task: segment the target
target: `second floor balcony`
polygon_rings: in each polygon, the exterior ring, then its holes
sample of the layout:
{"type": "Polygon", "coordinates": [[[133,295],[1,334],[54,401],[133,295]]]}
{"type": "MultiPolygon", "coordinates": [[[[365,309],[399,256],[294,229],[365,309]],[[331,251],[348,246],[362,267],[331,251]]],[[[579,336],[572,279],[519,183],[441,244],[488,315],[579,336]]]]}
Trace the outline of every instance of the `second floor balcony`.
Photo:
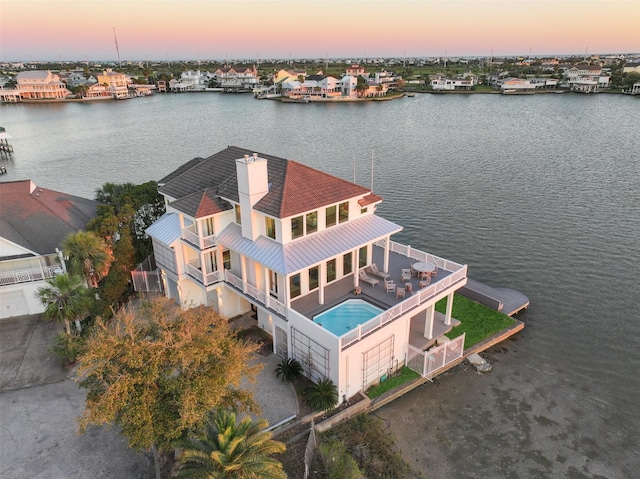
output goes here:
{"type": "Polygon", "coordinates": [[[189,228],[183,228],[181,234],[182,240],[187,242],[196,247],[200,250],[205,250],[216,246],[217,243],[215,235],[200,236],[200,235],[189,228]]]}
{"type": "Polygon", "coordinates": [[[58,273],[64,272],[58,263],[57,255],[47,255],[47,256],[23,258],[12,260],[8,260],[0,262],[0,286],[4,286],[22,283],[41,281],[54,277],[58,273]]]}

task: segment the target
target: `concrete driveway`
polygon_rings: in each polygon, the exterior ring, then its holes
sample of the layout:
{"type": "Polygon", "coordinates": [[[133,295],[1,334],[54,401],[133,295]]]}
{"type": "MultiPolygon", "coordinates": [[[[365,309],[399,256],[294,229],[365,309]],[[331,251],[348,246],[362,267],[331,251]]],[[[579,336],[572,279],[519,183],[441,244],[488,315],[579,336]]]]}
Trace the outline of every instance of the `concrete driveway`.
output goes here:
{"type": "MultiPolygon", "coordinates": [[[[85,394],[68,376],[57,360],[47,352],[61,326],[41,321],[38,316],[7,319],[0,321],[0,478],[7,479],[33,478],[38,479],[123,478],[144,479],[153,477],[153,465],[146,455],[133,452],[114,427],[90,427],[84,435],[78,434],[77,418],[84,408],[85,394]]],[[[292,385],[280,383],[274,374],[279,359],[276,355],[266,357],[256,356],[256,360],[266,363],[254,385],[245,383],[245,387],[252,389],[265,417],[272,426],[288,420],[297,414],[297,400],[292,385]]]]}

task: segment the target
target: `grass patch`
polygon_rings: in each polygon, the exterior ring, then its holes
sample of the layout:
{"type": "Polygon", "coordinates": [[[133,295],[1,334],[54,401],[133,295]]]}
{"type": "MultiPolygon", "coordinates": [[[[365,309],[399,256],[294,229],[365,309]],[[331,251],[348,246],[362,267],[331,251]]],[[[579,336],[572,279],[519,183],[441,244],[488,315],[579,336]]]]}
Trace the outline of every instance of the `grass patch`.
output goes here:
{"type": "MultiPolygon", "coordinates": [[[[467,349],[472,346],[508,327],[515,324],[515,320],[500,312],[491,309],[487,307],[455,293],[452,316],[462,322],[445,336],[453,339],[465,333],[466,333],[464,348],[467,349]]],[[[447,297],[436,303],[436,311],[444,314],[446,311],[447,297]]]]}
{"type": "Polygon", "coordinates": [[[406,367],[402,367],[400,370],[400,374],[392,377],[372,387],[367,391],[367,395],[372,399],[376,398],[388,391],[419,377],[421,376],[414,371],[406,367]]]}

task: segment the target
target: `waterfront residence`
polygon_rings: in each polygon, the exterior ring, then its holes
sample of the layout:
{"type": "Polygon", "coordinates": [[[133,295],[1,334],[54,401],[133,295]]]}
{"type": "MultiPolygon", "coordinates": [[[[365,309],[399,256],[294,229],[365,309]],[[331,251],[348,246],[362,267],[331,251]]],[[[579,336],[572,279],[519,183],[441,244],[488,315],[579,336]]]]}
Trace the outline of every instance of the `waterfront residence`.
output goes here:
{"type": "Polygon", "coordinates": [[[58,75],[48,71],[22,71],[16,76],[17,88],[21,99],[27,100],[40,99],[64,99],[72,94],[66,87],[58,75]]]}
{"type": "Polygon", "coordinates": [[[218,86],[228,91],[241,90],[251,90],[260,84],[260,79],[256,67],[228,67],[218,68],[214,73],[214,77],[218,84],[218,86]]]}
{"type": "Polygon", "coordinates": [[[45,285],[45,280],[65,270],[64,262],[59,249],[67,235],[83,229],[88,222],[95,216],[97,203],[91,200],[36,186],[31,180],[0,182],[0,286],[0,318],[42,313],[44,308],[36,298],[35,294],[38,288],[45,285]]]}
{"type": "Polygon", "coordinates": [[[200,91],[205,91],[208,86],[209,82],[213,77],[209,72],[201,73],[200,70],[194,71],[190,70],[182,72],[179,79],[171,79],[169,82],[169,90],[173,92],[200,91]]]}
{"type": "Polygon", "coordinates": [[[605,88],[609,86],[610,76],[603,73],[602,68],[598,65],[578,64],[565,70],[564,73],[565,78],[571,90],[583,93],[590,93],[597,92],[599,88],[605,88]]]}
{"type": "Polygon", "coordinates": [[[454,79],[442,77],[431,81],[431,86],[434,91],[460,91],[471,90],[474,85],[472,79],[454,79]]]}
{"type": "Polygon", "coordinates": [[[128,86],[130,82],[129,77],[125,74],[113,71],[111,68],[107,68],[102,74],[98,74],[97,77],[98,83],[105,86],[110,94],[116,99],[125,99],[129,97],[128,86]]]}
{"type": "Polygon", "coordinates": [[[293,161],[237,147],[229,147],[205,159],[196,157],[159,181],[159,191],[166,200],[166,213],[147,229],[166,295],[185,307],[207,305],[228,319],[255,310],[257,325],[273,337],[273,352],[283,357],[293,357],[302,363],[306,375],[313,380],[329,378],[337,385],[341,401],[371,386],[406,364],[428,377],[462,355],[464,336],[424,353],[456,323],[450,315],[455,291],[467,284],[467,266],[390,240],[403,227],[375,213],[382,198],[369,189],[293,161]],[[435,302],[448,297],[446,315],[435,312],[435,302]]]}

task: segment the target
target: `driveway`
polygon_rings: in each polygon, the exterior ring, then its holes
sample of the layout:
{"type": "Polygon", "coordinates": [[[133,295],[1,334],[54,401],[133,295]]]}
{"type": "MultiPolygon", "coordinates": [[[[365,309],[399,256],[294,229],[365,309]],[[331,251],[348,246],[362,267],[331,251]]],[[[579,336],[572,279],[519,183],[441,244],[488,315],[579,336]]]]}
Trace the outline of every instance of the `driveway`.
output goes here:
{"type": "MultiPolygon", "coordinates": [[[[48,351],[60,326],[49,322],[42,322],[37,316],[4,319],[0,323],[0,478],[15,479],[135,478],[144,479],[152,477],[152,465],[145,454],[136,453],[128,447],[126,441],[114,427],[89,427],[83,436],[78,433],[77,418],[84,408],[85,394],[72,380],[66,378],[66,372],[48,351]]],[[[264,365],[255,384],[243,385],[253,390],[265,416],[272,427],[297,415],[297,400],[292,385],[280,383],[274,372],[279,359],[276,355],[266,357],[256,356],[264,365]]]]}

